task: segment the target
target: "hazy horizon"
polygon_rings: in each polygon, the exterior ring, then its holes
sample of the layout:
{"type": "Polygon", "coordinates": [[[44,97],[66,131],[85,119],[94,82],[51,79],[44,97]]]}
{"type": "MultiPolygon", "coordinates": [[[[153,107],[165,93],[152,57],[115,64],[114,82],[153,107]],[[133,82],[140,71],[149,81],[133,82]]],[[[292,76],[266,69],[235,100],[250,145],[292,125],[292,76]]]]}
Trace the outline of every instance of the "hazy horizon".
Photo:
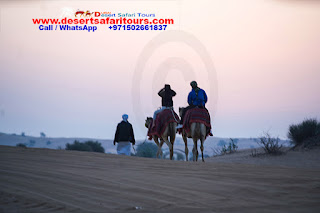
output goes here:
{"type": "Polygon", "coordinates": [[[106,139],[112,139],[117,125],[124,113],[128,114],[138,140],[144,139],[147,131],[143,122],[146,116],[151,116],[156,109],[161,106],[161,100],[157,93],[165,83],[170,83],[177,96],[173,98],[175,111],[180,107],[187,105],[187,96],[191,89],[189,84],[191,80],[197,80],[200,87],[207,92],[209,101],[207,107],[211,114],[214,136],[243,138],[258,137],[265,131],[269,131],[273,136],[285,138],[290,124],[301,122],[305,118],[320,118],[320,96],[318,95],[320,74],[320,3],[315,1],[231,0],[223,1],[214,0],[194,1],[130,1],[125,4],[121,1],[14,1],[0,2],[0,94],[0,132],[38,136],[42,131],[49,137],[72,137],[106,139]],[[155,13],[158,18],[173,18],[176,23],[163,32],[155,31],[111,31],[103,25],[98,25],[98,30],[93,33],[84,32],[40,31],[32,22],[32,18],[59,18],[67,10],[87,9],[92,11],[136,12],[155,13]]]}

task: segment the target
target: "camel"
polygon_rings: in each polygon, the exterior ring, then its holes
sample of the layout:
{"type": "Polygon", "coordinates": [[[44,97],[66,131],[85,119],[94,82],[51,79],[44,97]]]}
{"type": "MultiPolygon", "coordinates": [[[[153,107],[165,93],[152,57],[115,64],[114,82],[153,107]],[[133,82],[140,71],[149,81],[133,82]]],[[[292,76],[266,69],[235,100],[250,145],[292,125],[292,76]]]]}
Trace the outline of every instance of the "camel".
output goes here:
{"type": "MultiPolygon", "coordinates": [[[[187,138],[192,138],[194,143],[193,150],[192,148],[193,157],[193,161],[197,161],[198,160],[198,156],[197,141],[199,140],[201,141],[201,145],[200,147],[202,154],[202,160],[204,163],[203,149],[204,151],[204,144],[203,146],[206,136],[206,126],[202,123],[197,123],[191,123],[190,128],[190,132],[187,134],[185,130],[183,128],[182,133],[182,137],[184,141],[185,145],[186,162],[187,161],[188,161],[187,155],[188,156],[187,138]]],[[[182,113],[184,109],[185,108],[181,107],[179,109],[179,113],[180,117],[182,117],[182,113]]]]}
{"type": "MultiPolygon", "coordinates": [[[[176,129],[177,123],[175,122],[171,122],[173,123],[169,123],[168,125],[161,136],[162,137],[155,136],[157,135],[152,135],[153,140],[154,140],[158,147],[157,156],[158,159],[159,155],[162,157],[163,153],[161,149],[164,142],[168,145],[170,152],[170,160],[174,159],[173,158],[173,147],[176,135],[176,129]],[[170,140],[169,142],[169,138],[170,136],[170,140]],[[159,141],[160,138],[160,143],[159,141]]],[[[153,119],[151,117],[147,117],[146,121],[145,122],[145,127],[149,129],[152,124],[153,119]]]]}
{"type": "Polygon", "coordinates": [[[84,11],[79,11],[79,10],[75,12],[75,16],[76,18],[79,13],[81,18],[85,13],[84,11]]]}
{"type": "Polygon", "coordinates": [[[91,16],[93,13],[93,11],[91,14],[89,10],[87,10],[85,14],[85,17],[89,16],[90,18],[91,16]]]}

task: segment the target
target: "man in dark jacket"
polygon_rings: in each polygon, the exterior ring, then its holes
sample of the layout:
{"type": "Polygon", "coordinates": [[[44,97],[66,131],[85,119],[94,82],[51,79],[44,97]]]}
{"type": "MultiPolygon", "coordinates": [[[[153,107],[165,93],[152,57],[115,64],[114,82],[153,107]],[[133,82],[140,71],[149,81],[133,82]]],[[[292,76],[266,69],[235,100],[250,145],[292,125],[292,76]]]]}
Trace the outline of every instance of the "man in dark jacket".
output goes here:
{"type": "Polygon", "coordinates": [[[156,117],[158,113],[159,113],[165,109],[171,109],[173,106],[173,102],[172,98],[176,95],[176,92],[173,90],[171,88],[169,84],[165,84],[165,87],[158,92],[158,94],[162,99],[162,107],[154,112],[153,121],[154,123],[156,118],[156,117]]]}
{"type": "Polygon", "coordinates": [[[130,155],[131,147],[131,142],[134,146],[135,145],[135,141],[134,134],[132,126],[128,121],[128,115],[126,114],[122,115],[123,121],[118,124],[117,127],[114,140],[114,145],[115,145],[117,141],[118,144],[117,149],[117,153],[120,154],[126,155],[130,155]]]}
{"type": "Polygon", "coordinates": [[[165,107],[173,107],[173,103],[172,96],[173,98],[176,94],[176,92],[172,90],[169,84],[165,84],[165,87],[158,92],[158,94],[162,99],[162,106],[165,107]]]}

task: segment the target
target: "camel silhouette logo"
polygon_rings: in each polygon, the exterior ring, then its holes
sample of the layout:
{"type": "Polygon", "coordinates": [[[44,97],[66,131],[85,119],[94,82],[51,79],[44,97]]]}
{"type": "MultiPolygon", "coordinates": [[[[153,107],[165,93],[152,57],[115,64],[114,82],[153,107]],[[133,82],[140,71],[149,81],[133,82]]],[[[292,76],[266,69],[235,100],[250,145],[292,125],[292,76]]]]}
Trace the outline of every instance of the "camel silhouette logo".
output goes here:
{"type": "Polygon", "coordinates": [[[91,13],[88,9],[86,12],[78,10],[75,12],[75,17],[79,17],[76,15],[80,15],[80,17],[84,17],[82,16],[89,17],[87,16],[92,17],[90,16],[94,13],[93,12],[91,13]]]}

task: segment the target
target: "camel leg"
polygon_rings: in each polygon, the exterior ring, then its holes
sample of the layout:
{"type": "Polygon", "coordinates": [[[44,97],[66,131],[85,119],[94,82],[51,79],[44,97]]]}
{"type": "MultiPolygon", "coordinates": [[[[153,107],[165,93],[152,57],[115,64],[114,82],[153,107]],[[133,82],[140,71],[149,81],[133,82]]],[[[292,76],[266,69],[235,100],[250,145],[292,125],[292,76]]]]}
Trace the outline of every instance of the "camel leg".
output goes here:
{"type": "Polygon", "coordinates": [[[194,144],[193,151],[193,161],[197,161],[198,159],[197,141],[199,139],[199,135],[200,131],[199,130],[199,124],[197,123],[192,123],[190,128],[191,134],[191,136],[193,140],[194,144]]]}
{"type": "Polygon", "coordinates": [[[163,158],[163,154],[162,147],[164,143],[164,142],[161,138],[160,141],[160,152],[161,160],[163,158]]]}
{"type": "Polygon", "coordinates": [[[171,143],[172,142],[169,142],[167,134],[166,136],[163,136],[162,138],[167,145],[168,145],[170,152],[170,160],[174,159],[173,158],[173,147],[171,143]]]}
{"type": "Polygon", "coordinates": [[[186,161],[188,161],[188,151],[187,142],[187,138],[184,134],[183,139],[183,140],[185,144],[185,149],[186,161]]]}
{"type": "Polygon", "coordinates": [[[202,160],[204,163],[204,158],[203,154],[204,148],[204,144],[206,133],[206,126],[202,124],[201,127],[201,132],[200,136],[201,146],[200,146],[202,154],[202,160]]]}
{"type": "Polygon", "coordinates": [[[170,151],[170,155],[174,156],[173,155],[173,150],[176,134],[176,127],[175,129],[176,126],[171,127],[174,129],[171,130],[170,137],[170,142],[172,146],[172,154],[170,151]]]}
{"type": "Polygon", "coordinates": [[[193,151],[192,149],[193,153],[193,161],[197,161],[198,160],[198,156],[197,143],[197,139],[193,138],[194,144],[193,151]]]}
{"type": "Polygon", "coordinates": [[[168,145],[170,152],[170,160],[174,159],[173,158],[173,147],[172,143],[168,140],[169,134],[170,131],[169,126],[168,126],[163,133],[161,138],[162,138],[163,141],[168,145]]]}
{"type": "Polygon", "coordinates": [[[205,140],[201,139],[201,146],[200,146],[202,154],[202,160],[204,163],[204,158],[203,154],[204,148],[203,143],[204,145],[204,141],[205,140]]]}
{"type": "Polygon", "coordinates": [[[196,147],[196,161],[198,161],[198,156],[199,152],[198,154],[198,149],[196,147]]]}
{"type": "Polygon", "coordinates": [[[198,139],[193,139],[193,151],[192,149],[193,153],[193,161],[198,161],[198,157],[199,153],[198,152],[198,139]]]}
{"type": "Polygon", "coordinates": [[[153,136],[153,138],[155,142],[158,147],[158,150],[156,156],[158,159],[160,152],[159,150],[161,150],[160,143],[159,145],[158,137],[157,136],[153,136]]]}

